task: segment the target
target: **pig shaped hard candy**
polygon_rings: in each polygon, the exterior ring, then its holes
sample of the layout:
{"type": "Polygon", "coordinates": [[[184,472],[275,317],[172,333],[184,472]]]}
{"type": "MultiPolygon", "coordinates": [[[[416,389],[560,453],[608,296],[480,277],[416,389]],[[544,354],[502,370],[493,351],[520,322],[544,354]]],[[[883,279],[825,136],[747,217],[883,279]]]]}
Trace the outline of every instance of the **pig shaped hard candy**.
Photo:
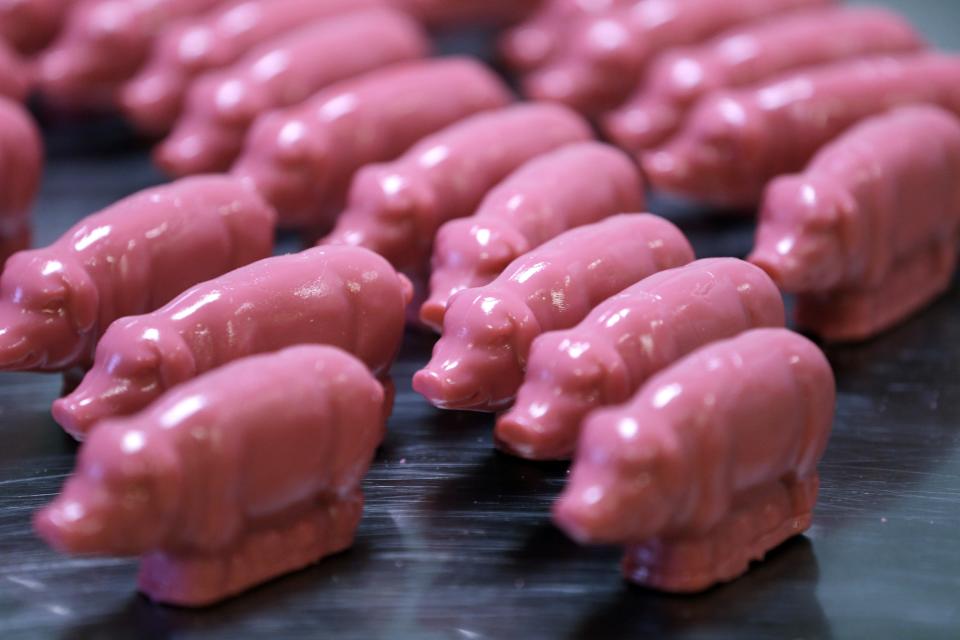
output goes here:
{"type": "Polygon", "coordinates": [[[894,57],[886,56],[870,57],[816,67],[745,89],[716,92],[698,103],[679,132],[667,145],[644,156],[643,164],[647,177],[659,189],[719,205],[753,209],[759,201],[768,182],[779,175],[800,171],[821,147],[861,120],[900,105],[930,102],[960,115],[960,56],[924,53],[894,57]]]}
{"type": "Polygon", "coordinates": [[[693,44],[733,27],[760,18],[798,9],[833,4],[835,0],[650,0],[613,8],[603,14],[581,21],[563,39],[562,44],[548,63],[526,78],[524,84],[525,93],[535,99],[561,102],[587,114],[596,115],[621,103],[642,80],[647,65],[658,53],[675,46],[693,44]]]}
{"type": "Polygon", "coordinates": [[[362,246],[374,250],[387,258],[395,267],[421,273],[427,268],[436,231],[447,221],[472,214],[489,190],[530,159],[570,143],[589,140],[592,136],[589,125],[577,114],[559,105],[523,104],[470,117],[422,140],[400,158],[388,164],[367,166],[357,173],[348,196],[348,206],[331,234],[322,243],[362,246]]]}
{"type": "Polygon", "coordinates": [[[514,260],[567,230],[595,222],[618,213],[644,210],[643,184],[636,166],[624,154],[609,146],[594,142],[585,142],[564,147],[534,159],[522,166],[488,194],[473,216],[448,222],[438,231],[433,255],[429,299],[421,306],[420,320],[440,332],[448,299],[460,290],[483,286],[491,282],[514,260]]]}
{"type": "Polygon", "coordinates": [[[141,555],[139,589],[155,601],[184,606],[206,606],[350,547],[364,507],[361,483],[384,432],[384,390],[360,360],[336,348],[311,345],[243,359],[222,367],[181,386],[135,416],[104,422],[81,449],[77,468],[58,498],[34,517],[35,530],[55,549],[74,554],[141,555]]]}
{"type": "Polygon", "coordinates": [[[522,71],[529,71],[545,64],[573,26],[591,16],[603,14],[611,10],[636,4],[638,0],[545,0],[540,7],[529,19],[507,31],[500,41],[500,52],[510,67],[522,71]]]}
{"type": "Polygon", "coordinates": [[[797,12],[749,24],[698,46],[672,51],[661,56],[652,65],[647,79],[626,103],[604,119],[604,128],[610,138],[623,148],[635,153],[652,148],[664,142],[680,128],[688,111],[699,99],[718,89],[745,86],[764,81],[791,70],[873,54],[910,52],[924,48],[924,41],[910,23],[897,13],[885,9],[868,7],[864,8],[828,8],[797,12]]]}
{"type": "Polygon", "coordinates": [[[767,190],[755,248],[749,260],[765,269],[783,289],[797,294],[797,324],[829,340],[859,340],[869,338],[899,323],[948,289],[956,267],[960,233],[960,122],[953,114],[931,106],[910,106],[864,121],[821,150],[803,174],[777,178],[767,190]]]}
{"type": "Polygon", "coordinates": [[[669,221],[649,214],[624,214],[568,231],[512,262],[492,284],[462,291],[451,297],[443,323],[443,332],[428,366],[414,375],[413,388],[440,408],[492,411],[509,406],[522,382],[531,345],[541,333],[575,326],[600,302],[656,272],[687,264],[694,259],[693,250],[684,235],[669,221]]]}
{"type": "Polygon", "coordinates": [[[516,22],[528,16],[539,4],[540,0],[390,0],[391,4],[407,11],[432,28],[444,28],[462,26],[500,26],[516,22]]]}
{"type": "Polygon", "coordinates": [[[309,343],[334,345],[355,355],[379,377],[386,377],[404,334],[405,307],[412,295],[411,284],[381,257],[364,249],[348,247],[319,247],[297,254],[265,259],[193,287],[153,313],[123,318],[111,324],[97,347],[94,365],[73,393],[53,403],[53,417],[73,436],[82,440],[97,422],[111,416],[127,415],[143,409],[166,390],[234,360],[295,345],[309,343]]]}
{"type": "Polygon", "coordinates": [[[44,95],[59,105],[69,108],[99,108],[111,106],[121,85],[134,76],[149,54],[153,42],[162,29],[178,19],[203,12],[218,4],[222,0],[78,0],[69,12],[61,33],[49,49],[45,50],[38,62],[38,81],[44,95]]]}
{"type": "Polygon", "coordinates": [[[209,13],[179,22],[161,33],[147,62],[137,75],[122,90],[121,103],[126,114],[141,130],[156,134],[164,134],[172,127],[181,111],[185,94],[193,79],[205,72],[224,67],[238,60],[252,48],[299,27],[334,15],[385,4],[385,0],[236,0],[219,6],[209,13]]]}
{"type": "Polygon", "coordinates": [[[328,85],[396,62],[424,57],[430,48],[427,37],[419,25],[405,14],[387,9],[370,9],[348,13],[315,22],[258,46],[227,68],[202,74],[189,88],[183,114],[172,132],[155,151],[155,160],[168,174],[179,175],[228,170],[241,151],[248,129],[259,115],[271,110],[297,104],[328,85]]]}
{"type": "Polygon", "coordinates": [[[531,349],[525,380],[510,411],[498,420],[495,435],[499,448],[528,459],[569,459],[575,451],[582,420],[594,409],[627,401],[654,374],[698,348],[754,328],[784,326],[784,303],[777,287],[761,269],[735,258],[702,259],[685,266],[654,274],[598,305],[582,322],[570,330],[547,332],[535,340],[531,349]]]}
{"type": "Polygon", "coordinates": [[[44,48],[55,38],[75,0],[2,0],[0,4],[0,38],[21,53],[27,55],[33,54],[44,48]]]}
{"type": "Polygon", "coordinates": [[[397,64],[333,85],[302,103],[288,109],[270,112],[259,117],[247,138],[245,149],[233,168],[233,173],[250,181],[278,209],[281,225],[287,227],[329,230],[336,215],[342,211],[349,186],[355,172],[366,164],[393,160],[422,138],[476,113],[505,106],[512,101],[509,90],[494,73],[473,59],[455,57],[397,64]]]}
{"type": "Polygon", "coordinates": [[[16,253],[8,259],[0,280],[0,370],[60,371],[91,365],[96,343],[109,324],[120,317],[148,312],[168,302],[187,287],[272,254],[275,213],[257,194],[229,176],[196,177],[140,192],[82,220],[49,247],[16,253]]]}
{"type": "Polygon", "coordinates": [[[568,485],[554,509],[554,519],[571,537],[582,543],[627,545],[623,568],[626,579],[648,587],[670,592],[697,592],[745,573],[751,561],[762,559],[768,551],[810,527],[819,484],[817,465],[829,440],[835,405],[835,384],[831,368],[822,352],[809,340],[784,329],[757,329],[700,349],[652,378],[627,405],[596,411],[586,420],[568,485]]]}
{"type": "Polygon", "coordinates": [[[29,247],[31,240],[30,212],[39,189],[44,157],[43,144],[40,133],[31,115],[19,104],[0,97],[0,266],[13,254],[29,247]]]}
{"type": "Polygon", "coordinates": [[[31,88],[31,81],[30,73],[24,60],[2,40],[0,40],[0,97],[5,97],[18,102],[26,101],[31,88]]]}

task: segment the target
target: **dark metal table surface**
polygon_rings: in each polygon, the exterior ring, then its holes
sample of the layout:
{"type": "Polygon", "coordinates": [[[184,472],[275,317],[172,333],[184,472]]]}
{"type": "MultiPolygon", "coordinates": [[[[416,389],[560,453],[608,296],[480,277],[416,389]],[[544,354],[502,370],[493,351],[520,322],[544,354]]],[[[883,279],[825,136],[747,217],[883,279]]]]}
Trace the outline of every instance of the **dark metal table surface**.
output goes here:
{"type": "MultiPolygon", "coordinates": [[[[904,326],[866,345],[828,349],[840,387],[835,433],[822,466],[822,494],[812,530],[778,549],[742,579],[695,597],[668,597],[625,585],[619,578],[617,549],[579,549],[549,523],[548,508],[565,481],[566,465],[529,463],[499,454],[491,448],[489,416],[436,412],[410,390],[409,377],[429,354],[431,338],[411,333],[395,372],[399,393],[389,435],[367,480],[368,507],[354,549],[217,607],[199,612],[155,606],[134,592],[135,562],[128,560],[62,557],[47,549],[30,531],[30,513],[53,497],[72,466],[76,447],[53,423],[48,410],[60,387],[56,376],[0,374],[0,638],[239,637],[467,638],[960,638],[960,285],[944,298],[904,326]]],[[[39,241],[48,242],[81,216],[161,179],[148,165],[145,149],[114,123],[48,125],[49,164],[37,217],[39,241]]],[[[743,255],[751,245],[751,226],[668,206],[656,207],[677,216],[702,255],[743,255]]],[[[956,0],[892,1],[942,47],[960,46],[960,3],[956,0]]]]}

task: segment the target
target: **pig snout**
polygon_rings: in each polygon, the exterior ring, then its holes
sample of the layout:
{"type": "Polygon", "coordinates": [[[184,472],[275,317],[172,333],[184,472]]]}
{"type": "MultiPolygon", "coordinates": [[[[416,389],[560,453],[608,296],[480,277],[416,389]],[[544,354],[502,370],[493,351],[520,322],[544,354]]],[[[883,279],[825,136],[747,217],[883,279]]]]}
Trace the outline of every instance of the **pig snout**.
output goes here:
{"type": "Polygon", "coordinates": [[[120,102],[124,112],[140,130],[153,135],[160,135],[167,132],[180,114],[182,92],[181,88],[183,80],[179,75],[168,70],[163,72],[156,71],[130,82],[121,92],[120,102]]]}
{"type": "Polygon", "coordinates": [[[434,357],[426,368],[416,373],[413,380],[413,388],[438,408],[489,411],[504,407],[511,402],[522,380],[522,372],[509,346],[474,346],[465,348],[455,340],[441,338],[436,348],[434,357]]]}
{"type": "Polygon", "coordinates": [[[157,376],[144,375],[135,380],[113,376],[96,368],[86,375],[78,388],[68,396],[55,400],[52,406],[53,417],[71,436],[82,441],[91,431],[97,423],[108,417],[128,415],[136,412],[145,407],[163,392],[157,376]]]}
{"type": "Polygon", "coordinates": [[[576,541],[582,544],[611,544],[622,543],[622,523],[624,516],[624,508],[613,477],[599,469],[590,469],[588,479],[588,470],[579,465],[577,469],[579,477],[576,482],[571,481],[553,508],[553,518],[557,525],[576,541]]]}

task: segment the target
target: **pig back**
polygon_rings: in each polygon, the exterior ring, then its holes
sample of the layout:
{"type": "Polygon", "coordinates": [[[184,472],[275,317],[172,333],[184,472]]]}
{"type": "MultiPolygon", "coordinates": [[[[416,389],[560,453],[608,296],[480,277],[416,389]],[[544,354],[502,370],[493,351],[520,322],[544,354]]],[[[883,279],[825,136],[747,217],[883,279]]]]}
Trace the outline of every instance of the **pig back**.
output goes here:
{"type": "Polygon", "coordinates": [[[652,378],[637,397],[621,411],[643,429],[646,423],[668,431],[678,444],[667,455],[675,473],[681,469],[687,479],[682,504],[678,505],[666,533],[707,532],[728,512],[737,494],[775,481],[812,475],[826,445],[832,425],[836,388],[831,368],[822,352],[807,339],[784,329],[755,329],[730,340],[718,342],[697,351],[652,378]]]}
{"type": "Polygon", "coordinates": [[[272,351],[295,344],[316,343],[336,346],[358,357],[378,376],[387,371],[399,347],[404,325],[404,308],[407,301],[405,284],[389,264],[379,256],[364,249],[349,247],[318,247],[297,254],[265,259],[194,287],[155,313],[159,322],[168,323],[185,339],[193,354],[198,371],[205,371],[244,356],[272,351]]]}
{"type": "Polygon", "coordinates": [[[626,214],[612,217],[601,222],[568,231],[513,262],[490,286],[492,291],[501,287],[524,299],[536,317],[543,331],[567,328],[582,320],[597,304],[657,271],[683,265],[694,259],[692,247],[680,231],[665,219],[649,214],[626,214]]]}
{"type": "Polygon", "coordinates": [[[118,317],[141,314],[158,308],[188,287],[269,255],[272,249],[275,214],[258,196],[235,179],[217,176],[186,179],[135,194],[81,221],[51,247],[51,251],[72,253],[96,283],[100,298],[101,326],[106,326],[118,317]]]}

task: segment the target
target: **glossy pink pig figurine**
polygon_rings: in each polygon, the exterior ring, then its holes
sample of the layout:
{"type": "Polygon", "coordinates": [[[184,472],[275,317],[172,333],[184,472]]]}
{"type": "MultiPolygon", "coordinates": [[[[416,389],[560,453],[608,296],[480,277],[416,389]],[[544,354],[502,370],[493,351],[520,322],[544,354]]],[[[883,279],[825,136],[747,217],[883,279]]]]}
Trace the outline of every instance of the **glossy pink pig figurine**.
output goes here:
{"type": "Polygon", "coordinates": [[[34,517],[35,529],[51,546],[68,554],[141,555],[139,589],[154,601],[184,606],[206,606],[350,547],[363,510],[361,483],[384,432],[384,390],[359,360],[337,348],[311,345],[244,359],[225,366],[181,386],[135,416],[104,422],[81,449],[77,467],[58,498],[34,517]]]}
{"type": "Polygon", "coordinates": [[[620,150],[595,142],[585,142],[564,147],[534,159],[522,166],[488,194],[473,216],[448,222],[438,231],[433,255],[429,299],[421,306],[420,319],[439,332],[448,301],[457,291],[489,284],[515,259],[566,231],[619,213],[644,210],[643,185],[636,166],[620,150]]]}
{"type": "MultiPolygon", "coordinates": [[[[0,97],[0,267],[13,253],[29,248],[31,240],[30,212],[39,190],[44,157],[43,143],[40,132],[29,112],[18,103],[0,97]]],[[[0,336],[0,345],[4,339],[0,336]]]]}
{"type": "Polygon", "coordinates": [[[59,37],[43,53],[38,62],[38,79],[40,87],[46,96],[64,107],[103,107],[112,105],[120,86],[135,75],[139,68],[146,60],[156,36],[166,27],[178,19],[209,10],[222,0],[77,0],[71,9],[59,37]]]}
{"type": "Polygon", "coordinates": [[[491,411],[508,406],[523,381],[531,345],[541,333],[575,326],[600,302],[658,271],[687,264],[694,259],[693,249],[680,231],[667,220],[648,214],[627,214],[568,231],[511,263],[496,280],[486,286],[462,291],[451,298],[443,323],[443,335],[435,346],[430,364],[415,374],[412,387],[439,408],[491,411]]]}
{"type": "Polygon", "coordinates": [[[765,185],[776,176],[802,170],[818,149],[859,121],[893,107],[913,103],[933,103],[960,114],[960,56],[927,53],[894,57],[872,57],[813,68],[743,90],[716,92],[698,104],[679,133],[669,144],[644,156],[643,167],[654,186],[666,191],[726,206],[754,207],[760,201],[765,185]]]}
{"type": "Polygon", "coordinates": [[[381,257],[369,251],[350,247],[319,247],[297,254],[265,259],[191,288],[157,311],[145,315],[122,318],[111,325],[97,346],[95,364],[72,394],[53,403],[54,418],[70,433],[81,440],[100,419],[128,414],[141,410],[166,390],[234,360],[299,344],[312,343],[333,345],[356,355],[379,377],[386,375],[401,343],[405,318],[404,309],[412,294],[410,283],[381,257]]]}
{"type": "Polygon", "coordinates": [[[869,338],[905,319],[949,288],[956,267],[960,232],[960,121],[955,115],[931,106],[910,106],[863,122],[820,151],[803,174],[778,178],[768,189],[762,211],[756,246],[750,260],[767,270],[783,289],[798,294],[798,324],[830,340],[857,340],[869,338]]]}
{"type": "Polygon", "coordinates": [[[621,103],[643,78],[646,67],[657,54],[669,48],[696,43],[730,28],[760,18],[797,9],[832,4],[834,0],[647,0],[619,7],[579,23],[563,40],[563,44],[548,63],[527,78],[524,83],[525,92],[535,99],[561,102],[587,114],[595,114],[621,103]]]}
{"type": "Polygon", "coordinates": [[[355,172],[366,164],[393,160],[422,138],[478,112],[505,106],[512,100],[509,90],[497,76],[482,64],[469,58],[442,58],[397,64],[333,85],[293,108],[267,113],[258,119],[247,138],[245,149],[232,170],[235,174],[249,180],[278,210],[282,227],[329,228],[336,215],[342,211],[349,186],[355,172]]]}
{"type": "Polygon", "coordinates": [[[1,0],[0,5],[0,38],[8,43],[19,52],[26,55],[34,54],[44,48],[55,38],[75,0],[1,0]]]}
{"type": "Polygon", "coordinates": [[[396,62],[424,57],[429,49],[427,37],[418,24],[405,14],[386,9],[370,9],[332,17],[291,32],[255,48],[228,68],[204,74],[194,82],[188,93],[183,114],[171,134],[156,150],[155,159],[164,170],[174,175],[227,170],[241,151],[247,131],[257,117],[267,111],[296,104],[331,84],[396,62]]]}
{"type": "Polygon", "coordinates": [[[612,10],[636,4],[639,0],[545,0],[537,11],[522,23],[506,32],[500,42],[500,51],[509,66],[519,71],[528,71],[539,67],[546,63],[567,34],[575,25],[591,16],[600,15],[612,10]]]}
{"type": "Polygon", "coordinates": [[[628,102],[604,119],[606,132],[618,145],[633,152],[649,149],[662,143],[678,130],[690,108],[701,98],[718,89],[746,86],[764,81],[791,70],[867,55],[916,51],[925,47],[924,41],[910,23],[897,13],[881,8],[852,8],[815,9],[752,23],[698,46],[672,51],[654,61],[646,80],[628,102]]]}
{"type": "Polygon", "coordinates": [[[835,384],[830,366],[822,352],[807,339],[783,329],[759,329],[700,349],[657,375],[625,406],[593,412],[586,422],[568,485],[553,511],[557,524],[580,543],[627,545],[622,568],[627,580],[667,592],[698,592],[747,572],[749,563],[810,526],[819,486],[817,466],[829,440],[835,404],[835,384]]]}
{"type": "Polygon", "coordinates": [[[490,189],[528,160],[567,144],[591,139],[590,126],[578,115],[560,105],[524,104],[473,116],[422,140],[399,159],[389,164],[367,166],[357,173],[350,190],[347,208],[333,232],[323,242],[367,247],[383,255],[398,268],[421,272],[427,268],[435,233],[447,221],[472,214],[490,189]]]}
{"type": "Polygon", "coordinates": [[[188,287],[271,254],[276,214],[258,195],[231,177],[210,176],[187,179],[140,192],[82,220],[48,247],[17,253],[9,258],[0,280],[0,370],[59,371],[91,365],[95,344],[111,322],[120,317],[148,312],[161,306],[188,287]]]}
{"type": "Polygon", "coordinates": [[[223,4],[207,14],[180,22],[161,33],[145,66],[124,88],[120,99],[125,112],[140,129],[157,134],[167,133],[180,114],[187,90],[193,79],[205,72],[224,67],[238,60],[252,48],[283,34],[313,22],[339,14],[385,4],[385,0],[236,0],[223,4]]]}
{"type": "Polygon", "coordinates": [[[523,386],[512,409],[498,420],[495,435],[500,448],[528,459],[568,459],[573,455],[583,418],[594,409],[627,401],[651,376],[691,352],[714,341],[726,339],[753,328],[784,326],[784,304],[778,288],[762,270],[737,258],[704,259],[650,276],[597,306],[580,324],[570,330],[545,333],[533,342],[523,386]]]}

